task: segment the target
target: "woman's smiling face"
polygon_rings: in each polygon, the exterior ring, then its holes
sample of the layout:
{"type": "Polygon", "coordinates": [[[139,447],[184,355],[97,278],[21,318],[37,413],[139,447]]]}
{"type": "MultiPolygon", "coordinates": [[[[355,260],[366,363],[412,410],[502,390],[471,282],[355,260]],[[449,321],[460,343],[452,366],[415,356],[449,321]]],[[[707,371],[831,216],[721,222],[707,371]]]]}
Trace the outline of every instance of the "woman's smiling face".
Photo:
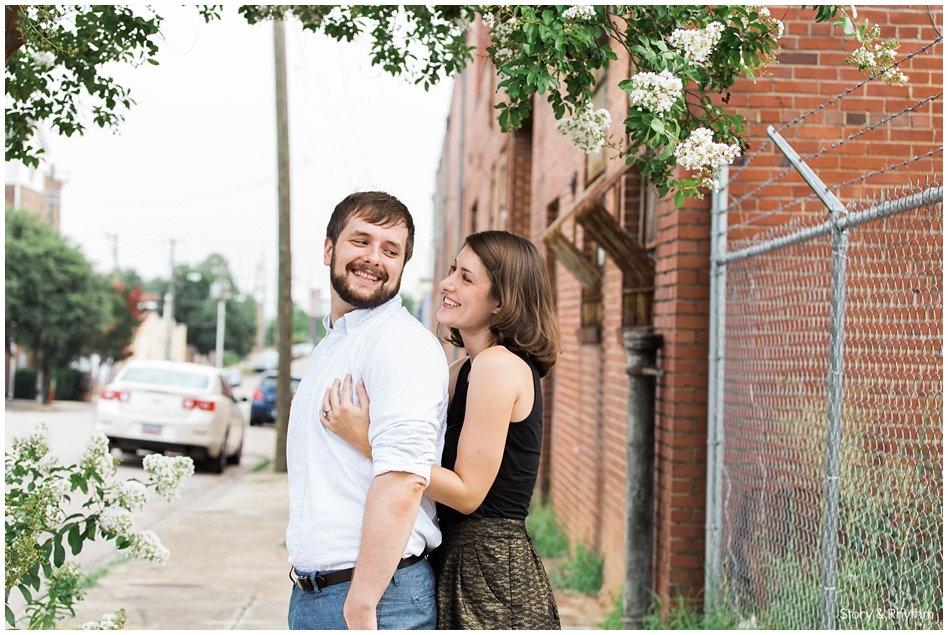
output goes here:
{"type": "Polygon", "coordinates": [[[491,283],[489,274],[479,257],[466,245],[459,254],[447,277],[439,285],[444,297],[437,315],[439,321],[446,326],[463,331],[477,332],[489,328],[493,317],[499,311],[500,302],[490,297],[491,283]]]}

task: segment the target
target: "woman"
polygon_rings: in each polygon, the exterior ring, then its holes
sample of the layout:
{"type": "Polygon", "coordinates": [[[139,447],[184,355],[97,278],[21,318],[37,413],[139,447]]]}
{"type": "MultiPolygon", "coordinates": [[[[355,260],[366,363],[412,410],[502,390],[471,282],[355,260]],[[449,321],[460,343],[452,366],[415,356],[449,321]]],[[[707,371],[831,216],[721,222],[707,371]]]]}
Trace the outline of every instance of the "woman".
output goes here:
{"type": "MultiPolygon", "coordinates": [[[[438,577],[438,629],[560,629],[559,615],[548,579],[524,526],[539,467],[542,429],[542,399],[539,380],[555,363],[559,345],[559,331],[545,262],[533,244],[524,238],[504,231],[485,231],[468,237],[449,273],[439,285],[444,297],[438,314],[443,338],[468,353],[450,366],[449,405],[442,465],[433,467],[426,495],[437,502],[443,542],[432,558],[438,577]]],[[[369,401],[362,383],[356,385],[360,406],[353,405],[349,376],[339,385],[338,380],[325,395],[323,424],[370,458],[372,450],[368,443],[369,401]]]]}

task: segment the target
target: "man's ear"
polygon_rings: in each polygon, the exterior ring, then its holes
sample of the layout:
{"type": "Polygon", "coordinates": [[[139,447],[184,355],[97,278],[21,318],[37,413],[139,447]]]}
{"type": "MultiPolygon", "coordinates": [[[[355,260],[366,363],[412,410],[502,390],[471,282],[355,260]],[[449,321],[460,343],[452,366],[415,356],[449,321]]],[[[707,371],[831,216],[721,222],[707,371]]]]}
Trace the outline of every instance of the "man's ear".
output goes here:
{"type": "Polygon", "coordinates": [[[327,237],[324,243],[324,265],[329,266],[331,263],[333,247],[331,239],[327,237]]]}

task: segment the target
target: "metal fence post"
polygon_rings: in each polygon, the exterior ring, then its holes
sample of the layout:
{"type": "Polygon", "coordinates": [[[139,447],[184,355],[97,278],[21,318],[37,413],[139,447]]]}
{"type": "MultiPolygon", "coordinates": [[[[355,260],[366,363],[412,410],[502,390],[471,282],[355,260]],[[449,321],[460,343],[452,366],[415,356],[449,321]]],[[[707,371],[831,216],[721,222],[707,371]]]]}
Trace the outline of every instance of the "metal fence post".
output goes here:
{"type": "Polygon", "coordinates": [[[721,582],[722,578],[721,537],[723,506],[722,494],[723,488],[723,398],[724,376],[724,343],[726,304],[726,263],[721,259],[727,253],[727,215],[729,166],[724,166],[718,176],[719,189],[715,191],[711,201],[711,250],[708,391],[708,404],[706,504],[706,520],[704,610],[706,614],[713,612],[720,604],[722,597],[721,582]]]}
{"type": "Polygon", "coordinates": [[[823,526],[821,550],[822,558],[820,570],[821,600],[820,630],[834,630],[836,621],[836,593],[839,515],[841,414],[843,371],[843,357],[847,232],[838,225],[847,214],[845,207],[772,126],[767,129],[768,134],[788,160],[828,208],[833,226],[830,307],[830,325],[829,366],[827,384],[827,423],[826,430],[823,526]]]}

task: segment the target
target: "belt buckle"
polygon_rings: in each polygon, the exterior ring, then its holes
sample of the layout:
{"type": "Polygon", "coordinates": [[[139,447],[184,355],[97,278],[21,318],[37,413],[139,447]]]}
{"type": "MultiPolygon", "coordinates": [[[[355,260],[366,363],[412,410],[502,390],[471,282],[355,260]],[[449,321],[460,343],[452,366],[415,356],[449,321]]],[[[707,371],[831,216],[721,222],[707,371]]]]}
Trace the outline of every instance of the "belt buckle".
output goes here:
{"type": "MultiPolygon", "coordinates": [[[[296,572],[295,567],[291,567],[290,574],[290,579],[301,589],[306,592],[313,592],[315,589],[313,582],[309,577],[301,576],[296,572]]],[[[322,586],[317,587],[322,589],[322,586]]]]}

